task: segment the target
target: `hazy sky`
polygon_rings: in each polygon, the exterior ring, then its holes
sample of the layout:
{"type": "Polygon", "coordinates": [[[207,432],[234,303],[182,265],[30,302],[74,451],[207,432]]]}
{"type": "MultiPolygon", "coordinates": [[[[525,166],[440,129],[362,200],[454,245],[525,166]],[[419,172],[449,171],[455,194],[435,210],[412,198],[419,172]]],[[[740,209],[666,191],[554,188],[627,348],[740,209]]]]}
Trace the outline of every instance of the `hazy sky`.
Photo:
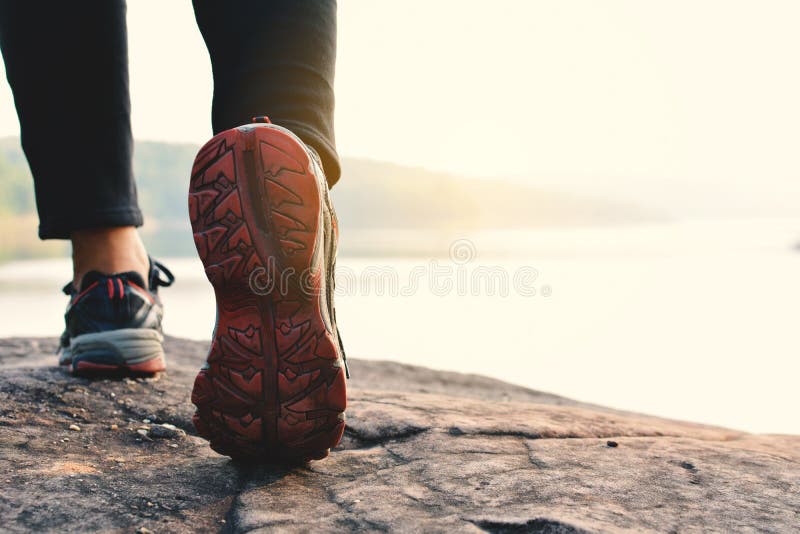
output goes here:
{"type": "MultiPolygon", "coordinates": [[[[798,67],[800,3],[795,0],[650,0],[531,0],[484,2],[457,0],[416,1],[340,0],[337,81],[337,134],[341,153],[484,176],[524,176],[536,183],[555,183],[594,191],[617,183],[615,194],[646,185],[653,195],[709,191],[730,196],[733,203],[769,193],[771,199],[800,198],[800,71],[798,67]]],[[[159,1],[129,0],[129,24],[134,133],[138,139],[202,142],[209,136],[210,67],[188,0],[159,1]]],[[[16,134],[17,125],[9,90],[4,78],[0,85],[0,135],[16,134]]]]}

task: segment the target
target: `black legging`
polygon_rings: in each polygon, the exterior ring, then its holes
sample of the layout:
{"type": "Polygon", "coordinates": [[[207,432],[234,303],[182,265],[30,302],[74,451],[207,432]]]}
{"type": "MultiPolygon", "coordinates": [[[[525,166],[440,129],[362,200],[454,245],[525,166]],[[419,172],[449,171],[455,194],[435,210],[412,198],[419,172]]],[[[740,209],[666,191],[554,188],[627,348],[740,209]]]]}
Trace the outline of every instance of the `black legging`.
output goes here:
{"type": "MultiPolygon", "coordinates": [[[[48,2],[25,0],[0,0],[0,44],[21,127],[21,141],[34,178],[41,238],[68,238],[73,230],[96,227],[142,225],[132,168],[132,143],[127,55],[126,4],[124,0],[91,0],[48,2]]],[[[212,126],[215,133],[249,122],[253,116],[268,115],[272,121],[290,129],[319,153],[331,186],[341,174],[333,133],[333,86],[336,45],[336,0],[193,0],[196,18],[210,55],[214,81],[212,126]]]]}

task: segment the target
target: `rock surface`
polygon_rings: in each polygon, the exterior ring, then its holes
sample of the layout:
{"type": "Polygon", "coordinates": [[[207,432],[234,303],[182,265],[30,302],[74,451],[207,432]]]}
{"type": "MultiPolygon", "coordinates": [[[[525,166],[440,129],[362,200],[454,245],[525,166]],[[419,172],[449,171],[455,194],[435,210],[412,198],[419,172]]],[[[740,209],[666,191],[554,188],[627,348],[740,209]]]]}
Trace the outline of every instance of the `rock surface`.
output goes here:
{"type": "Polygon", "coordinates": [[[189,395],[194,374],[205,356],[206,344],[175,339],[167,340],[169,372],[157,380],[75,380],[53,366],[55,339],[0,339],[0,530],[12,532],[45,531],[194,532],[394,531],[523,532],[561,533],[627,531],[786,531],[800,531],[800,436],[755,435],[588,406],[478,376],[439,372],[387,362],[353,361],[348,426],[343,443],[328,459],[296,467],[238,465],[214,453],[193,433],[189,395]]]}

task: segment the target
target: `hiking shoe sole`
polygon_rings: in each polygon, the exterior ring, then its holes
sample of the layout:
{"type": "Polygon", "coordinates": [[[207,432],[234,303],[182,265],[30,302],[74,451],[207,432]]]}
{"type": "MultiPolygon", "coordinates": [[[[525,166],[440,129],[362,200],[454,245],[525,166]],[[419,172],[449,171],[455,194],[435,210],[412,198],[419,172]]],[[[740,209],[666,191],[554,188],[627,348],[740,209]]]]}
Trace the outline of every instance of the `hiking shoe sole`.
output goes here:
{"type": "Polygon", "coordinates": [[[254,124],[220,132],[201,149],[193,166],[189,197],[189,209],[196,247],[216,296],[217,320],[206,365],[196,378],[191,400],[198,408],[193,420],[198,433],[209,441],[213,450],[236,459],[263,462],[303,461],[324,458],[343,436],[346,399],[345,373],[327,301],[332,267],[327,260],[335,251],[335,229],[323,174],[303,143],[288,130],[269,124],[254,124]]]}

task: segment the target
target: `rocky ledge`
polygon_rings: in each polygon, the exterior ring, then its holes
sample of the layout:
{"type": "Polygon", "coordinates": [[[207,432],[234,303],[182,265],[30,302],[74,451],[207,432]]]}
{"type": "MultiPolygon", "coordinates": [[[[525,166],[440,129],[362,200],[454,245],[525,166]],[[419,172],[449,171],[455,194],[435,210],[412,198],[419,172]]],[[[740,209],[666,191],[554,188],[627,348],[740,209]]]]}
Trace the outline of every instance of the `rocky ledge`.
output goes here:
{"type": "Polygon", "coordinates": [[[55,339],[0,339],[0,530],[12,532],[45,531],[190,532],[332,531],[585,532],[630,531],[797,531],[800,527],[800,436],[756,435],[593,407],[482,377],[441,372],[385,362],[353,360],[348,425],[343,443],[328,459],[297,467],[264,466],[256,468],[238,465],[210,450],[191,428],[190,390],[195,371],[205,355],[206,344],[177,339],[166,341],[170,372],[154,380],[75,380],[54,366],[55,339]]]}

